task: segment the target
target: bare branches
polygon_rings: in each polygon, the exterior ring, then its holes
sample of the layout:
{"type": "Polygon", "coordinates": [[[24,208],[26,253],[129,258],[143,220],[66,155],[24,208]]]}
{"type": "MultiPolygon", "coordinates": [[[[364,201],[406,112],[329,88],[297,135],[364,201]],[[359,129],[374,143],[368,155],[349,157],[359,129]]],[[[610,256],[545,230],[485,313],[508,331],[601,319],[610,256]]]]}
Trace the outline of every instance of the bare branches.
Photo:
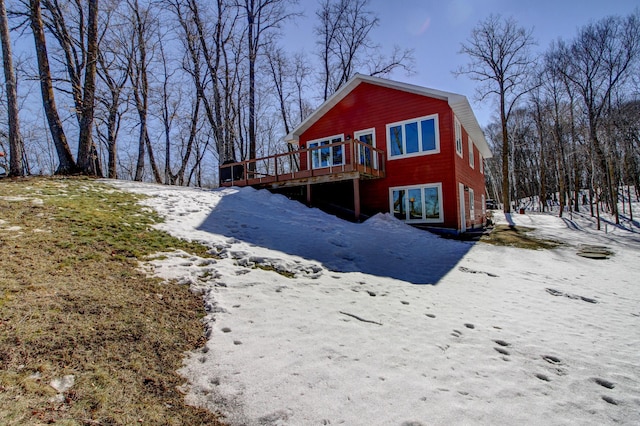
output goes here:
{"type": "Polygon", "coordinates": [[[398,46],[394,49],[389,57],[379,54],[380,46],[372,41],[371,33],[379,23],[379,19],[369,8],[369,0],[323,0],[316,14],[319,22],[314,31],[318,37],[318,55],[322,63],[323,99],[325,100],[352,77],[358,70],[367,69],[370,75],[387,75],[396,68],[403,68],[409,72],[413,69],[413,51],[409,49],[402,50],[398,46]]]}
{"type": "Polygon", "coordinates": [[[528,81],[529,72],[534,62],[530,49],[535,44],[532,37],[532,31],[519,27],[513,18],[504,19],[497,15],[491,15],[484,21],[479,23],[473,30],[468,40],[462,44],[460,52],[467,55],[471,61],[466,65],[460,68],[456,74],[466,74],[472,79],[482,83],[478,90],[481,98],[494,93],[499,98],[499,110],[502,127],[502,159],[503,175],[502,188],[504,209],[505,213],[510,212],[509,163],[510,142],[508,128],[508,122],[512,112],[522,96],[531,90],[531,86],[528,81]]]}

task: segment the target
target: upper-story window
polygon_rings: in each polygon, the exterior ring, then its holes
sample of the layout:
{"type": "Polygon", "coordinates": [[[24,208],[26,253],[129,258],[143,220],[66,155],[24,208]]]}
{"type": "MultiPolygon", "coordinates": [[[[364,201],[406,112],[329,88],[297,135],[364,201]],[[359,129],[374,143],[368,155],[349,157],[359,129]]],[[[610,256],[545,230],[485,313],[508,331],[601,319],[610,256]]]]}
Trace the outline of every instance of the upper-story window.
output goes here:
{"type": "Polygon", "coordinates": [[[479,163],[480,173],[484,174],[484,159],[481,153],[479,153],[479,163]]]}
{"type": "Polygon", "coordinates": [[[455,136],[456,150],[457,154],[461,157],[463,157],[462,138],[462,130],[461,125],[457,118],[454,118],[455,136]]]}
{"type": "Polygon", "coordinates": [[[468,140],[469,160],[469,164],[471,168],[475,168],[474,149],[473,150],[474,145],[472,139],[469,137],[468,136],[468,140]]]}
{"type": "Polygon", "coordinates": [[[308,142],[308,147],[310,150],[310,159],[311,161],[310,168],[315,169],[342,165],[344,163],[343,146],[341,145],[322,147],[324,146],[344,141],[343,140],[343,134],[308,142]]]}
{"type": "Polygon", "coordinates": [[[386,126],[387,130],[388,158],[393,159],[436,153],[440,152],[439,134],[438,127],[438,114],[427,116],[390,124],[386,126]]]}

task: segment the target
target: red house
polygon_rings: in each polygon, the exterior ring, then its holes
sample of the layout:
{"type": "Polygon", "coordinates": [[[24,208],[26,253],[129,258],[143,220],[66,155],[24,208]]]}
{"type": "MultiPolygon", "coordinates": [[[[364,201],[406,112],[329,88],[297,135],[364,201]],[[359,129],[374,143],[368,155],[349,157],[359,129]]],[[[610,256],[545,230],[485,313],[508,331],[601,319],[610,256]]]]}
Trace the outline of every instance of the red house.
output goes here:
{"type": "Polygon", "coordinates": [[[241,162],[245,172],[241,180],[231,176],[231,168],[226,171],[230,179],[221,179],[221,185],[250,185],[275,189],[301,188],[308,203],[339,206],[352,210],[356,217],[389,211],[397,218],[411,224],[462,232],[485,224],[485,187],[484,160],[492,156],[486,140],[466,97],[461,95],[359,74],[344,85],[285,138],[295,151],[256,160],[241,162]]]}

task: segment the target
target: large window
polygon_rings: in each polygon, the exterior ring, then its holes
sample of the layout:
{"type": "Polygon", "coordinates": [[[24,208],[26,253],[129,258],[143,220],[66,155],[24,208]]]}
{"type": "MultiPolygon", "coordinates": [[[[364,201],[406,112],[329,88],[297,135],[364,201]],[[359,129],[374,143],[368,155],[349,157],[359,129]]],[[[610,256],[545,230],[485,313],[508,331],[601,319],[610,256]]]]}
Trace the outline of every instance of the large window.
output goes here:
{"type": "Polygon", "coordinates": [[[357,156],[359,164],[376,169],[377,167],[377,159],[373,150],[369,148],[368,146],[375,147],[376,146],[375,137],[375,128],[354,132],[354,138],[369,146],[360,145],[362,144],[357,144],[357,156]]]}
{"type": "Polygon", "coordinates": [[[474,145],[472,139],[469,137],[468,136],[468,140],[469,160],[469,164],[471,168],[475,168],[474,149],[473,150],[474,145]]]}
{"type": "Polygon", "coordinates": [[[437,153],[440,151],[439,141],[438,120],[437,114],[429,116],[423,117],[390,124],[387,125],[388,155],[390,159],[393,159],[418,155],[437,153]]]}
{"type": "Polygon", "coordinates": [[[442,188],[440,183],[431,184],[416,186],[400,187],[390,188],[390,209],[396,218],[410,222],[443,222],[442,197],[442,188]]]}
{"type": "Polygon", "coordinates": [[[463,156],[462,139],[462,128],[460,123],[457,118],[454,118],[455,136],[456,150],[457,154],[461,157],[463,156]]]}
{"type": "Polygon", "coordinates": [[[343,139],[343,135],[337,135],[324,139],[316,140],[308,142],[308,147],[311,151],[310,152],[311,168],[315,169],[342,165],[344,161],[343,145],[333,146],[329,147],[330,144],[341,142],[343,139]],[[324,148],[323,146],[328,146],[324,148]]]}
{"type": "Polygon", "coordinates": [[[469,189],[469,202],[470,218],[473,222],[475,215],[475,204],[474,193],[473,189],[469,189]]]}

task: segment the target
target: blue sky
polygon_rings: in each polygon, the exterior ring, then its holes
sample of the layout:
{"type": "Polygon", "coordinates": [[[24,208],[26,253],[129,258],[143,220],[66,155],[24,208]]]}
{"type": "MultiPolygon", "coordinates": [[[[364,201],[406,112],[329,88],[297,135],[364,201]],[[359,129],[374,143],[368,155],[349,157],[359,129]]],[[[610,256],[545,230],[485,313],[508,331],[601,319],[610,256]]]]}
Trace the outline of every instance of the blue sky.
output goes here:
{"type": "MultiPolygon", "coordinates": [[[[533,29],[534,38],[538,41],[537,50],[545,51],[551,42],[559,38],[567,40],[573,38],[581,26],[610,15],[628,15],[640,6],[637,0],[483,0],[371,0],[370,6],[380,19],[380,25],[373,31],[373,38],[388,52],[395,43],[401,47],[414,49],[416,61],[415,74],[407,77],[403,71],[391,75],[393,79],[437,89],[459,93],[467,96],[471,102],[481,126],[487,126],[495,108],[489,100],[481,104],[475,100],[476,83],[464,76],[456,77],[451,72],[467,61],[467,57],[458,53],[462,42],[466,40],[475,25],[492,13],[514,17],[521,26],[533,29]]],[[[312,0],[300,0],[300,6],[306,16],[287,26],[284,44],[289,48],[311,52],[315,50],[313,30],[318,1],[312,0]]]]}

